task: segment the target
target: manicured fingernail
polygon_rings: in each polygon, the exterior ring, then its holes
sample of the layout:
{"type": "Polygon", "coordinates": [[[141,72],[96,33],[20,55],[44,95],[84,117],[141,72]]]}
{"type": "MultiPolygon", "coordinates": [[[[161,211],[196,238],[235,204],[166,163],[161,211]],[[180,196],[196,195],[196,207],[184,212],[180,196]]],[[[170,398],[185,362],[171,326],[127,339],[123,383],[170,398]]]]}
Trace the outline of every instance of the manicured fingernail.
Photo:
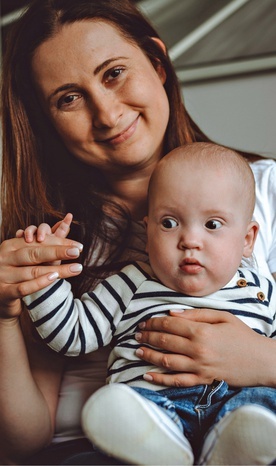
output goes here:
{"type": "Polygon", "coordinates": [[[153,377],[152,376],[148,374],[144,374],[143,377],[144,380],[151,382],[153,381],[153,377]]]}
{"type": "Polygon", "coordinates": [[[81,264],[72,264],[69,268],[71,272],[75,273],[78,272],[82,271],[83,267],[81,264]]]}
{"type": "Polygon", "coordinates": [[[142,334],[140,333],[136,333],[135,335],[135,339],[138,341],[140,341],[142,337],[142,334]]]}
{"type": "Polygon", "coordinates": [[[79,248],[75,247],[67,249],[66,253],[67,253],[68,256],[73,257],[78,257],[80,253],[80,252],[79,248]]]}
{"type": "Polygon", "coordinates": [[[53,272],[52,274],[48,275],[48,279],[49,281],[53,281],[57,279],[59,276],[58,272],[53,272]]]}
{"type": "Polygon", "coordinates": [[[141,329],[144,329],[146,325],[146,323],[144,322],[140,322],[142,323],[139,323],[138,327],[141,329]]]}
{"type": "Polygon", "coordinates": [[[83,250],[83,244],[81,243],[76,242],[76,243],[73,244],[80,250],[78,251],[81,251],[83,250]]]}
{"type": "Polygon", "coordinates": [[[143,350],[139,348],[139,349],[136,350],[136,355],[139,357],[143,357],[144,353],[144,351],[143,350]]]}

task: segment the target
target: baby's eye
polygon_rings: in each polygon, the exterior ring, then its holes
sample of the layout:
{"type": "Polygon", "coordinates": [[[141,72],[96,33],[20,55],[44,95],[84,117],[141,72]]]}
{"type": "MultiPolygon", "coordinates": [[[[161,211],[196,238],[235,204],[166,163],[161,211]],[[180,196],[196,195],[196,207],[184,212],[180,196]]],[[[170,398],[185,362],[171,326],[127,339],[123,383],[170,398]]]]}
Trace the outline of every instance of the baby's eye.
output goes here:
{"type": "Polygon", "coordinates": [[[171,218],[166,218],[162,220],[162,226],[166,229],[170,229],[174,228],[178,226],[178,222],[175,219],[171,218]]]}
{"type": "Polygon", "coordinates": [[[206,228],[210,230],[214,230],[218,229],[222,227],[222,223],[220,221],[216,220],[209,220],[205,225],[206,228]]]}

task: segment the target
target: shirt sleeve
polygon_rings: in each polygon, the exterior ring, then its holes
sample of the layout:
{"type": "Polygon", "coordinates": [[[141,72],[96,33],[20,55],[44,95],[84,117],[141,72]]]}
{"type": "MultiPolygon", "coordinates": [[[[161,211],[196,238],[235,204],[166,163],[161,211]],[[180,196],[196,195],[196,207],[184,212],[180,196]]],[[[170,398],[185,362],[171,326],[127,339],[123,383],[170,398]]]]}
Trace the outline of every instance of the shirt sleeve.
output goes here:
{"type": "Polygon", "coordinates": [[[144,272],[137,269],[138,265],[130,265],[100,283],[93,291],[86,293],[79,299],[74,299],[70,283],[65,280],[59,280],[45,289],[24,298],[26,306],[40,336],[52,349],[62,354],[73,356],[91,352],[110,343],[133,296],[140,284],[145,278],[144,272]]]}

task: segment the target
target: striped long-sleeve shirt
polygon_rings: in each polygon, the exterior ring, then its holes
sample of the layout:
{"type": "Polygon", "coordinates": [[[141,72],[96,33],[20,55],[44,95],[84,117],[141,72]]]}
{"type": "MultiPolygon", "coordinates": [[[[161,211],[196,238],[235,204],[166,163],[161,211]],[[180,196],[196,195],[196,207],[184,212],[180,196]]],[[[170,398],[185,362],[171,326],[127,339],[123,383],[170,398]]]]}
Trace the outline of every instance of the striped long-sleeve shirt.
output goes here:
{"type": "Polygon", "coordinates": [[[143,373],[150,371],[162,371],[160,369],[140,360],[135,353],[139,346],[135,338],[138,324],[154,316],[166,315],[171,309],[206,308],[230,311],[257,332],[267,337],[276,338],[276,322],[275,318],[276,304],[275,285],[266,278],[258,276],[247,268],[240,268],[230,282],[219,291],[205,297],[192,297],[171,290],[156,280],[149,265],[139,262],[123,267],[121,272],[108,278],[98,285],[94,291],[84,294],[81,299],[74,299],[69,282],[59,280],[47,288],[24,299],[32,319],[40,335],[52,349],[66,355],[73,356],[94,351],[100,347],[111,344],[112,348],[108,364],[107,382],[121,382],[157,390],[164,387],[150,384],[143,380],[143,373]]]}

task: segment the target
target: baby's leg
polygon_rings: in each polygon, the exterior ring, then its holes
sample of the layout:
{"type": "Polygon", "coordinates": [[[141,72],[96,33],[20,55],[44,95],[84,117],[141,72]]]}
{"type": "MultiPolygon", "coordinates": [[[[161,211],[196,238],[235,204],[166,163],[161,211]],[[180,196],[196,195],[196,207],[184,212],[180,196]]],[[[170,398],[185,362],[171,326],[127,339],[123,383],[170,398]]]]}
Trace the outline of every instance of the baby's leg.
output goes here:
{"type": "Polygon", "coordinates": [[[202,466],[204,464],[211,465],[217,464],[224,465],[250,465],[255,464],[264,465],[273,464],[276,458],[276,389],[264,387],[252,387],[237,390],[237,394],[228,400],[223,407],[218,417],[219,421],[214,426],[206,437],[199,462],[202,466]]]}
{"type": "Polygon", "coordinates": [[[129,464],[150,465],[193,465],[193,452],[190,444],[177,424],[166,414],[164,410],[151,401],[145,398],[127,385],[121,383],[107,385],[96,392],[88,401],[84,407],[82,415],[82,427],[88,439],[100,450],[129,464]]]}

